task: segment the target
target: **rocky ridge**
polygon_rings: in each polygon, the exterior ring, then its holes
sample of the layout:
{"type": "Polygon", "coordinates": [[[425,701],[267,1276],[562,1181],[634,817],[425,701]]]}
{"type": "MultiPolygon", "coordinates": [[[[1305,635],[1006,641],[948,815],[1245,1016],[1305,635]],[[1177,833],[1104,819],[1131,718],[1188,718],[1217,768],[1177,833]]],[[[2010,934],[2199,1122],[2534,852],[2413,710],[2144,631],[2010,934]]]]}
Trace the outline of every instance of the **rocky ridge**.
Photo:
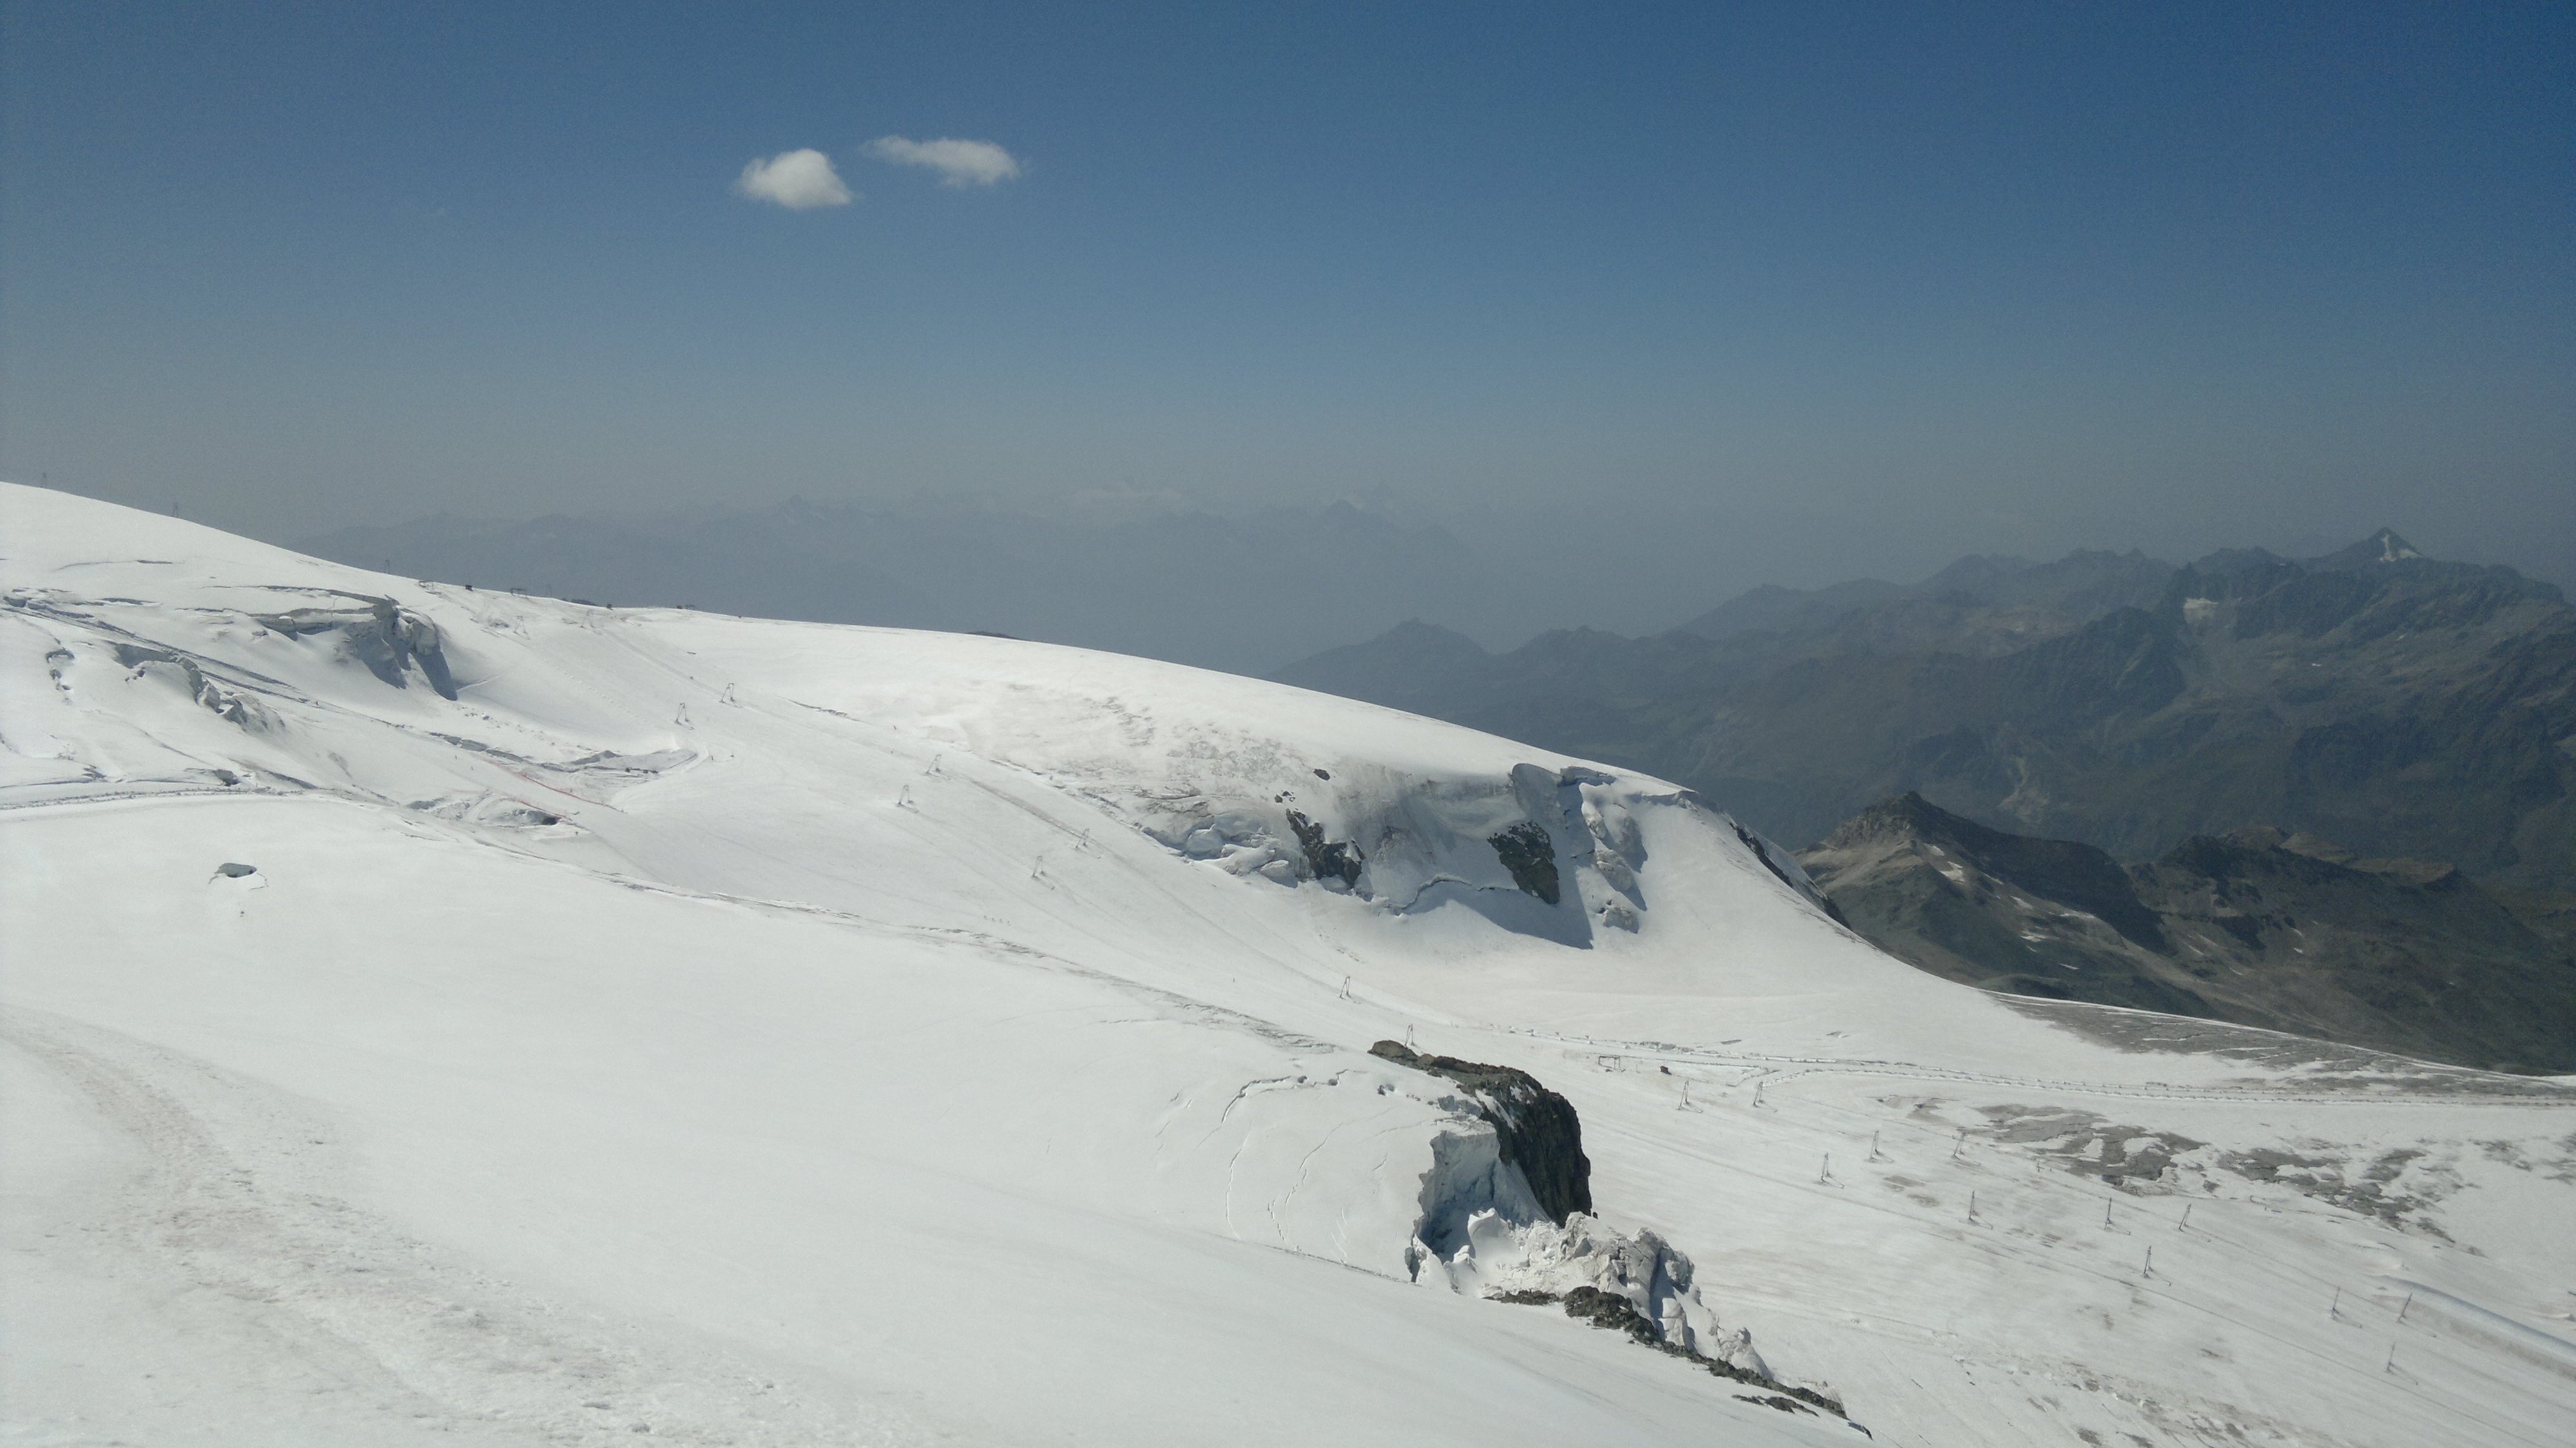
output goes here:
{"type": "Polygon", "coordinates": [[[2554,1073],[2576,1070],[2576,960],[2449,864],[2405,858],[2367,858],[2314,836],[2257,827],[2186,839],[2151,863],[2125,867],[2089,844],[2009,835],[1947,812],[1910,793],[1872,806],[1798,857],[1849,925],[1886,950],[1939,976],[2010,994],[2092,1002],[2228,1021],[2478,1068],[2554,1073]]]}
{"type": "Polygon", "coordinates": [[[2338,841],[2367,857],[2440,857],[2493,887],[2554,892],[2576,877],[2576,613],[2557,590],[2507,569],[2433,560],[2387,529],[2332,555],[2297,561],[2257,549],[2225,550],[2178,569],[2134,554],[2078,553],[2049,566],[1971,558],[1920,585],[1754,591],[1670,633],[1636,640],[1590,630],[1548,634],[1501,656],[1419,623],[1281,670],[1279,680],[1429,714],[1672,779],[1699,790],[1771,838],[1815,840],[1873,802],[1909,791],[2003,831],[2082,841],[2126,860],[2153,858],[2186,839],[2264,822],[2338,841]]]}

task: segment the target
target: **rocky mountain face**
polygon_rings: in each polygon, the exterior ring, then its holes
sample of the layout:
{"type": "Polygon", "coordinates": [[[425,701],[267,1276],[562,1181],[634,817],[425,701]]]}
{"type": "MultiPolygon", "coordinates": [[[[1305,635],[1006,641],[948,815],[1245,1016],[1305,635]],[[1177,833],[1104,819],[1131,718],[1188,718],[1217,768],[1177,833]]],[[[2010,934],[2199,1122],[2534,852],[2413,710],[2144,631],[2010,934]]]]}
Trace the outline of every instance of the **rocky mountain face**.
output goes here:
{"type": "Polygon", "coordinates": [[[2125,867],[2089,844],[2008,835],[1947,812],[1910,793],[1870,807],[1798,857],[1850,925],[1889,952],[1943,977],[2006,993],[2095,1002],[2229,1021],[2476,1067],[2546,1073],[2576,1072],[2576,960],[2447,863],[2362,857],[2315,837],[2256,827],[2187,838],[2152,862],[2125,867]]]}
{"type": "Polygon", "coordinates": [[[1910,791],[1995,829],[2078,840],[2125,859],[2153,858],[2185,840],[2262,821],[2340,841],[2366,855],[2442,857],[2494,887],[2550,892],[2576,876],[2576,616],[2556,589],[2505,569],[2429,560],[2387,530],[2333,555],[2297,562],[2259,550],[2228,550],[2177,569],[2134,554],[2080,553],[2046,566],[1972,558],[1910,589],[1870,583],[1816,591],[1756,590],[1670,633],[1637,640],[1591,631],[1550,634],[1498,656],[1457,635],[1415,624],[1293,665],[1275,678],[1448,719],[1668,777],[1702,790],[1767,835],[1811,841],[1875,801],[1910,791]]]}

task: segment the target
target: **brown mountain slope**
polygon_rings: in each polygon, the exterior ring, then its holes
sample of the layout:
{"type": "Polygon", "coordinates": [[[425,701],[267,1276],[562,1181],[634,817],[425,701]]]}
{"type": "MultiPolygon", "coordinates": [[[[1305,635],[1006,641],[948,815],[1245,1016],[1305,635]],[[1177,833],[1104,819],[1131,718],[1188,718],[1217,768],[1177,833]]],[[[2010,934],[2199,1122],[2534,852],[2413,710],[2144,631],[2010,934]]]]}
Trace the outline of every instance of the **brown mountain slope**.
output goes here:
{"type": "Polygon", "coordinates": [[[2153,863],[2125,868],[2083,843],[2032,839],[1988,829],[1906,794],[1868,809],[1798,857],[1852,927],[1892,953],[1944,977],[2003,992],[2120,1005],[2223,1020],[2482,1068],[2551,1073],[2576,1071],[2576,961],[2447,864],[2356,857],[2314,838],[2255,828],[2187,839],[2153,863]]]}

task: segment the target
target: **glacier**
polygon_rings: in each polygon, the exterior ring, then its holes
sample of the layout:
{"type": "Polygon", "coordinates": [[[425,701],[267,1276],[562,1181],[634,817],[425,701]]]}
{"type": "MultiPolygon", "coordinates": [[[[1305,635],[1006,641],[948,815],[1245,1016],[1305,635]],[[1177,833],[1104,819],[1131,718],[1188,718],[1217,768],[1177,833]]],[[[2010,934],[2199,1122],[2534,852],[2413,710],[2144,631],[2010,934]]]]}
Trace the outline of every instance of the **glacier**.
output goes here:
{"type": "Polygon", "coordinates": [[[1019,640],[607,607],[387,577],[57,491],[0,484],[0,1205],[8,1242],[0,1420],[20,1443],[364,1444],[1117,1442],[2566,1444],[2576,1399],[2576,1081],[2498,1077],[2139,1012],[1996,999],[1890,960],[1828,918],[1788,854],[1669,783],[1389,710],[1229,675],[1019,640]],[[1592,1208],[1554,1214],[1503,1151],[1489,1099],[1405,1061],[1415,1051],[1526,1072],[1579,1110],[1592,1208]]]}

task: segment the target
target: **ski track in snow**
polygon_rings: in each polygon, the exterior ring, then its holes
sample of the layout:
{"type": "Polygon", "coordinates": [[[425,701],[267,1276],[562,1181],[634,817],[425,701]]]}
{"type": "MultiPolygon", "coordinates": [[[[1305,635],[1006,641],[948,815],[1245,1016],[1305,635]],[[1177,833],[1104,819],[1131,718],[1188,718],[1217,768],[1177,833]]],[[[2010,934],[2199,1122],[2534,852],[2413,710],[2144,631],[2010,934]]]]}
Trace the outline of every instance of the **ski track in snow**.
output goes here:
{"type": "Polygon", "coordinates": [[[2576,1083],[2499,1078],[2157,1017],[2009,1006],[1892,963],[1815,913],[1726,818],[1682,791],[1429,721],[1227,676],[1026,643],[578,606],[378,577],[107,506],[0,484],[9,556],[0,563],[0,843],[7,853],[0,1043],[11,1332],[0,1344],[0,1442],[96,1443],[1859,1442],[1859,1434],[1545,1310],[1469,1301],[1404,1280],[1436,1144],[1491,1137],[1455,1090],[1361,1054],[1375,1038],[1528,1069],[1580,1107],[1602,1216],[1690,1253],[1712,1332],[1742,1326],[1784,1380],[1827,1382],[1886,1445],[2576,1443],[2576,1083]],[[1486,841],[1514,821],[1547,829],[1566,903],[1541,907],[1486,841]],[[1286,809],[1364,852],[1358,889],[1319,886],[1286,809]]]}

